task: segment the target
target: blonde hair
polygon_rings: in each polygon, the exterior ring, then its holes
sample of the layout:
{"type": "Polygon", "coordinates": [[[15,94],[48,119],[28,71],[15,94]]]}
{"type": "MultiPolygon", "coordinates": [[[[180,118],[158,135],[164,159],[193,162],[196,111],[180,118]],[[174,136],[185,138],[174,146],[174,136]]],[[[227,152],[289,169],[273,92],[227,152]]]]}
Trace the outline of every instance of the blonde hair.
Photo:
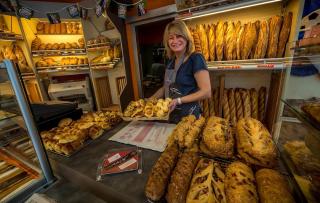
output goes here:
{"type": "Polygon", "coordinates": [[[167,55],[169,58],[173,58],[174,57],[174,53],[170,48],[168,44],[169,35],[172,34],[180,35],[187,41],[186,50],[186,59],[193,53],[195,49],[194,46],[193,38],[188,28],[185,23],[181,20],[175,20],[169,23],[168,23],[165,29],[163,40],[163,44],[164,44],[167,55]]]}

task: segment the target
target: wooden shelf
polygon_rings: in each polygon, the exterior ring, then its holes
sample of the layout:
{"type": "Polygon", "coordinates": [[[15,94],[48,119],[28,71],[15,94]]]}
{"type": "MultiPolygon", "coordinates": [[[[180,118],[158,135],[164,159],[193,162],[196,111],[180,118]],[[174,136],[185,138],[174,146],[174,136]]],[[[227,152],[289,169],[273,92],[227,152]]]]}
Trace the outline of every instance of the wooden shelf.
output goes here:
{"type": "Polygon", "coordinates": [[[22,35],[17,34],[9,32],[6,32],[0,31],[0,40],[14,41],[23,40],[23,39],[22,35]]]}
{"type": "Polygon", "coordinates": [[[84,49],[65,49],[61,50],[36,50],[32,51],[33,58],[34,57],[44,57],[61,56],[69,56],[82,55],[86,55],[86,50],[84,49]]]}

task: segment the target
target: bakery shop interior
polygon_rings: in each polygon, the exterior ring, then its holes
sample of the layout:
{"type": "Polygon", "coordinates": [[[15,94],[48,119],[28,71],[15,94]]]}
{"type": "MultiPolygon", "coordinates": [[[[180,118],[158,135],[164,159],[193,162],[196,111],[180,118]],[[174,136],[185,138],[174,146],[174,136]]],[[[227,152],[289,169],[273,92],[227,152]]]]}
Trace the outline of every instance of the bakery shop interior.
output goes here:
{"type": "Polygon", "coordinates": [[[314,203],[319,201],[320,192],[320,1],[314,0],[56,0],[1,0],[0,8],[0,202],[101,202],[120,203],[125,202],[184,203],[303,202],[314,203]]]}

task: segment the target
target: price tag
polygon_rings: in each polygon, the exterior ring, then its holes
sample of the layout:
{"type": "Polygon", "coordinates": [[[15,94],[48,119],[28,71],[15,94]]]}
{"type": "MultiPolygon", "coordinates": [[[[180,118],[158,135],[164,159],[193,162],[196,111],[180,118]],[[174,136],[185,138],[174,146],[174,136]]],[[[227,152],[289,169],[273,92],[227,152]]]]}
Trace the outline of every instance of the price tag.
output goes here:
{"type": "Polygon", "coordinates": [[[273,64],[259,64],[258,63],[257,68],[268,68],[272,69],[276,66],[273,64]]]}
{"type": "Polygon", "coordinates": [[[109,164],[110,163],[122,157],[121,156],[118,152],[117,154],[114,155],[109,158],[108,159],[109,164]]]}
{"type": "Polygon", "coordinates": [[[235,66],[218,66],[217,69],[239,69],[242,67],[238,65],[233,65],[235,66]]]}

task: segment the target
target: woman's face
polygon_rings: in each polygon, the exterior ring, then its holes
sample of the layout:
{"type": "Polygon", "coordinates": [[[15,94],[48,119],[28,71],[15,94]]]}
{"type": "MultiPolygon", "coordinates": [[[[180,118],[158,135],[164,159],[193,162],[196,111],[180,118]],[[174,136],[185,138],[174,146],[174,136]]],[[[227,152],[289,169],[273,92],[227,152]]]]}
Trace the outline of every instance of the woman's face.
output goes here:
{"type": "Polygon", "coordinates": [[[186,39],[183,36],[175,34],[169,34],[168,43],[168,44],[170,48],[173,52],[180,52],[185,50],[187,43],[186,39]]]}

